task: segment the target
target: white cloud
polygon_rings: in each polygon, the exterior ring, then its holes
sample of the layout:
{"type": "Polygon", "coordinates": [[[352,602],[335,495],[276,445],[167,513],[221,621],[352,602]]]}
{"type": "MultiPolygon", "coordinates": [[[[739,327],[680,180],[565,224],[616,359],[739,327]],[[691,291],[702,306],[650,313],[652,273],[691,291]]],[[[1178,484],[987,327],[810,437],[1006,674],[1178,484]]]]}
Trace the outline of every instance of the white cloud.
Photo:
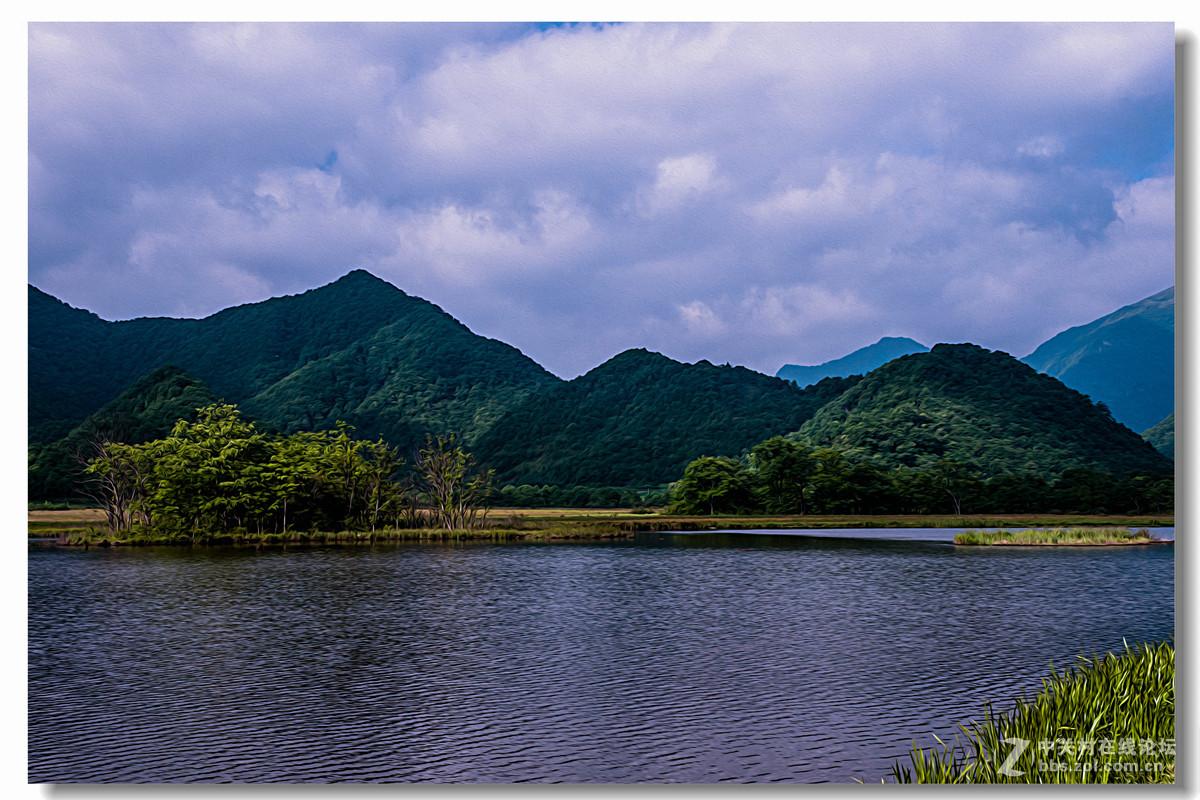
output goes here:
{"type": "Polygon", "coordinates": [[[34,283],[72,303],[108,315],[207,313],[225,305],[303,290],[361,266],[439,304],[474,328],[511,342],[561,374],[580,373],[624,346],[646,346],[682,358],[741,363],[772,373],[782,362],[815,363],[886,335],[965,340],[1012,351],[1165,287],[1172,279],[1174,181],[1173,170],[1173,32],[1170,25],[639,24],[532,31],[509,25],[32,25],[30,29],[30,276],[34,283]]]}
{"type": "Polygon", "coordinates": [[[715,174],[717,169],[716,160],[709,154],[693,154],[688,156],[667,158],[658,163],[653,185],[641,191],[638,206],[646,216],[654,216],[674,209],[686,203],[698,202],[705,193],[718,188],[715,174]]]}
{"type": "Polygon", "coordinates": [[[1037,136],[1021,144],[1017,149],[1018,154],[1041,158],[1049,158],[1062,154],[1065,150],[1065,144],[1056,136],[1037,136]]]}

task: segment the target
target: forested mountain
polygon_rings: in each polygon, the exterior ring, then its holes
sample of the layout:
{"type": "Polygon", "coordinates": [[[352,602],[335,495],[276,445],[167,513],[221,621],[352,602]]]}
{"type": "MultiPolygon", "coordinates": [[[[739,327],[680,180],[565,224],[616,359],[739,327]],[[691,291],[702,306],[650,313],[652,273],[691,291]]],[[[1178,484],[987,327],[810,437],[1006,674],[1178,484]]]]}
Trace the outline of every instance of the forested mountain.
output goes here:
{"type": "Polygon", "coordinates": [[[531,396],[524,404],[512,411],[478,441],[475,451],[482,462],[496,469],[500,483],[647,486],[675,480],[690,460],[702,455],[738,455],[766,437],[797,428],[823,404],[844,392],[854,381],[830,379],[804,391],[784,381],[740,367],[715,366],[706,361],[687,365],[642,348],[623,352],[584,375],[531,396]]]}
{"type": "Polygon", "coordinates": [[[381,437],[406,450],[428,433],[457,432],[467,443],[532,391],[560,381],[510,345],[476,335],[432,303],[412,296],[359,269],[326,286],[296,295],[230,308],[203,319],[147,318],[107,323],[89,312],[73,309],[30,286],[30,441],[52,442],[140,377],[164,364],[176,364],[209,387],[215,394],[261,422],[285,431],[330,428],[340,419],[358,427],[363,436],[381,437]]]}
{"type": "Polygon", "coordinates": [[[1173,460],[1175,456],[1175,415],[1173,413],[1159,423],[1143,432],[1142,436],[1160,452],[1173,460]]]}
{"type": "Polygon", "coordinates": [[[47,444],[31,445],[29,494],[31,499],[74,497],[79,494],[77,479],[82,467],[82,459],[96,457],[98,442],[107,439],[131,443],[140,443],[166,435],[179,419],[193,419],[198,408],[214,403],[217,399],[209,389],[172,364],[155,370],[136,382],[112,401],[91,415],[62,438],[47,444]]]}
{"type": "Polygon", "coordinates": [[[938,344],[929,353],[904,356],[873,371],[803,425],[795,436],[815,446],[840,449],[850,457],[892,467],[931,469],[943,458],[974,466],[984,474],[1029,473],[1047,478],[1077,466],[1115,474],[1134,472],[1170,474],[1174,465],[1141,437],[1111,419],[1106,408],[1010,356],[968,344],[938,344]]]}
{"type": "MultiPolygon", "coordinates": [[[[428,434],[454,433],[504,483],[644,487],[674,481],[697,456],[739,456],[767,438],[791,432],[817,446],[844,449],[848,458],[926,470],[944,458],[975,465],[987,474],[1028,472],[1051,477],[1075,466],[1112,473],[1171,473],[1171,461],[1082,395],[1006,355],[970,345],[947,345],[889,360],[895,348],[920,347],[909,340],[885,340],[853,356],[888,361],[867,376],[829,377],[805,388],[739,367],[685,364],[642,349],[626,351],[571,382],[560,381],[510,345],[477,336],[432,303],[409,295],[361,270],[328,285],[297,295],[227,309],[202,320],[155,318],[110,323],[29,287],[29,384],[30,494],[37,498],[71,496],[61,477],[90,431],[107,425],[129,442],[162,436],[174,420],[218,399],[235,405],[265,431],[326,430],[345,420],[364,438],[382,438],[406,455],[428,434]]],[[[1173,314],[1173,294],[1168,291],[1099,327],[1110,332],[1146,331],[1173,314]]],[[[1102,362],[1093,352],[1048,361],[1066,371],[1102,362]]],[[[867,363],[848,358],[837,361],[847,370],[868,371],[867,363]]],[[[1120,351],[1106,333],[1100,357],[1120,351]]]]}
{"type": "Polygon", "coordinates": [[[1106,404],[1116,420],[1136,431],[1142,431],[1158,423],[1174,411],[1174,291],[1173,287],[1085,325],[1069,329],[1050,339],[1022,360],[1039,371],[1057,378],[1070,387],[1106,404]]]}
{"type": "Polygon", "coordinates": [[[884,337],[877,342],[855,351],[843,357],[818,365],[806,366],[787,364],[780,368],[775,376],[793,382],[802,387],[813,384],[827,377],[844,377],[852,375],[863,375],[896,358],[906,355],[922,352],[928,352],[929,348],[911,339],[903,337],[884,337]]]}
{"type": "Polygon", "coordinates": [[[28,426],[30,442],[51,442],[64,436],[85,418],[113,398],[149,369],[129,375],[114,375],[106,366],[95,363],[96,355],[105,350],[111,324],[102,320],[93,313],[73,308],[29,285],[28,290],[28,426]]]}

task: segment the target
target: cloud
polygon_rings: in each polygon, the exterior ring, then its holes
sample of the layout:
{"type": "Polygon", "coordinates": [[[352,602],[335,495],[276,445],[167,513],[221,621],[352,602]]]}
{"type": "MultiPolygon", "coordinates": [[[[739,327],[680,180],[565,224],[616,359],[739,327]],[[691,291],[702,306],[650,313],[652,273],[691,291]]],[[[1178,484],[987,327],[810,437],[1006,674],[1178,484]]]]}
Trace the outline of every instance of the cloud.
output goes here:
{"type": "Polygon", "coordinates": [[[1018,352],[1063,329],[1158,291],[1173,281],[1174,39],[1170,24],[636,24],[553,27],[459,24],[34,24],[29,27],[30,280],[48,292],[107,317],[209,314],[225,306],[305,290],[360,266],[442,306],[475,330],[512,343],[560,375],[577,375],[624,348],[646,346],[680,359],[740,363],[771,373],[783,363],[816,363],[893,334],[927,342],[969,340],[1018,352]]]}
{"type": "Polygon", "coordinates": [[[688,203],[700,201],[702,195],[718,187],[714,175],[717,168],[715,158],[706,154],[693,154],[686,156],[663,159],[657,166],[656,175],[653,185],[640,192],[638,206],[644,216],[655,216],[688,203]]]}

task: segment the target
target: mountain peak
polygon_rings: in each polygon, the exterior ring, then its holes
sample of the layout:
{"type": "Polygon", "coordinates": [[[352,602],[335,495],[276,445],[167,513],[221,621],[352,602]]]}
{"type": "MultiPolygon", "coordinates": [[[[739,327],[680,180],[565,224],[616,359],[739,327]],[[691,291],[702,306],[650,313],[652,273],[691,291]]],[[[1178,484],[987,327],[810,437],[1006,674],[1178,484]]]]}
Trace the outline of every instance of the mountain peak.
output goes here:
{"type": "Polygon", "coordinates": [[[332,282],[330,285],[340,284],[349,285],[359,284],[382,285],[393,289],[397,288],[385,280],[362,268],[356,268],[351,270],[341,277],[332,282]]]}
{"type": "Polygon", "coordinates": [[[894,360],[870,373],[836,400],[820,409],[800,430],[801,437],[814,447],[835,447],[851,458],[866,458],[884,466],[931,469],[942,457],[974,466],[986,474],[1033,472],[1047,479],[1069,468],[1082,467],[1115,474],[1168,474],[1172,466],[1169,461],[1127,427],[1114,422],[1105,409],[1051,377],[1039,373],[1008,354],[967,343],[936,345],[931,351],[894,360]]]}
{"type": "Polygon", "coordinates": [[[827,377],[845,377],[856,374],[864,374],[896,358],[917,353],[927,352],[929,348],[910,338],[889,336],[840,358],[817,365],[785,365],[776,373],[776,377],[795,382],[799,386],[814,384],[827,377]]]}
{"type": "Polygon", "coordinates": [[[1174,411],[1174,321],[1175,315],[1174,286],[1085,324],[1065,330],[1045,342],[1022,360],[1034,368],[1097,400],[1105,401],[1116,419],[1136,431],[1145,430],[1174,411]]]}

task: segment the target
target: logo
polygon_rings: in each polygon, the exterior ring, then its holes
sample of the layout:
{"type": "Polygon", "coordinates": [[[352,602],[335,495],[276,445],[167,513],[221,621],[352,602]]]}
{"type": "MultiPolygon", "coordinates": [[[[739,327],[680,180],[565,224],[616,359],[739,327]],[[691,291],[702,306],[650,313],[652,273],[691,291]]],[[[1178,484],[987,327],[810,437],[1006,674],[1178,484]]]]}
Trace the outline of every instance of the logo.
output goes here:
{"type": "Polygon", "coordinates": [[[1014,745],[1008,756],[1001,765],[997,768],[997,772],[1011,777],[1016,777],[1024,774],[1024,771],[1013,769],[1015,763],[1028,746],[1031,741],[1018,738],[1001,740],[1005,743],[1014,745]]]}

